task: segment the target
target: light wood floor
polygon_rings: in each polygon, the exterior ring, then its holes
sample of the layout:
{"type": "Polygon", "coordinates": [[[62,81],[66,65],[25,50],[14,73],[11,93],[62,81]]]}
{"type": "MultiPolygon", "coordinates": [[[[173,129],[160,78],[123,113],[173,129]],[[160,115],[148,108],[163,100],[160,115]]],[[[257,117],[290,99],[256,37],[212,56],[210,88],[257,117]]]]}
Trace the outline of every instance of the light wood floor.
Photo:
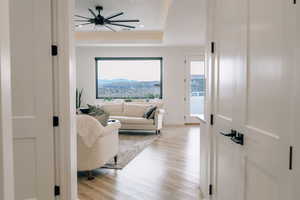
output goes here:
{"type": "Polygon", "coordinates": [[[80,200],[200,200],[199,177],[199,147],[200,143],[199,139],[200,129],[196,126],[182,126],[180,127],[168,127],[163,130],[160,138],[153,143],[141,153],[122,170],[119,171],[115,170],[103,169],[97,170],[97,177],[92,181],[87,181],[85,177],[78,177],[78,188],[80,200]]]}

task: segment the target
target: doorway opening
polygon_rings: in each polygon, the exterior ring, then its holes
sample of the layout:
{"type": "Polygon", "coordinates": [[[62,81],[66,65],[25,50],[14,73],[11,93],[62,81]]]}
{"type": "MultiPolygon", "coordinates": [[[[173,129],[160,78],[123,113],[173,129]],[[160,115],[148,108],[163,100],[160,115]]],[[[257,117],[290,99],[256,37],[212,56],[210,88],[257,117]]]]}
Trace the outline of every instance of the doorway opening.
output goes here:
{"type": "Polygon", "coordinates": [[[199,56],[188,56],[186,60],[186,66],[185,64],[186,71],[185,86],[186,90],[185,103],[186,110],[185,115],[185,122],[186,124],[197,123],[198,121],[197,117],[198,118],[204,119],[205,109],[205,102],[206,90],[205,92],[206,84],[205,61],[205,60],[204,56],[203,56],[197,55],[199,56]]]}

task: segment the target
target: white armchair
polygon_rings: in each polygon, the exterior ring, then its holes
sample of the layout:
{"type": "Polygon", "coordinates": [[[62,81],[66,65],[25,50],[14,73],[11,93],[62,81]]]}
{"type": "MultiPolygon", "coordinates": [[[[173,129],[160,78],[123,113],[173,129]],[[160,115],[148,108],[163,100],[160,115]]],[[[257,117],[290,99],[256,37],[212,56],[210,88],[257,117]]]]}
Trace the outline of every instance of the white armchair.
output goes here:
{"type": "Polygon", "coordinates": [[[121,126],[120,122],[113,122],[104,127],[94,118],[90,116],[86,115],[77,115],[77,163],[78,171],[88,171],[88,179],[93,179],[91,171],[100,167],[107,163],[110,159],[114,158],[117,163],[117,155],[119,148],[119,138],[118,131],[121,126]]]}

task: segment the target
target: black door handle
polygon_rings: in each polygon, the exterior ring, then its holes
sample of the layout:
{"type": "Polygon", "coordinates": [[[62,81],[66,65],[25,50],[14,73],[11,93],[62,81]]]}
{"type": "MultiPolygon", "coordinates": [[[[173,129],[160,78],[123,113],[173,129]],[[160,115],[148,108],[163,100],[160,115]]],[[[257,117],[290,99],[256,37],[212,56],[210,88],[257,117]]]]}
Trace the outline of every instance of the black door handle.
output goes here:
{"type": "Polygon", "coordinates": [[[230,139],[232,140],[232,141],[243,146],[244,144],[244,135],[240,133],[238,133],[230,139]]]}
{"type": "Polygon", "coordinates": [[[221,135],[228,137],[232,137],[236,136],[237,132],[238,131],[232,130],[231,129],[231,133],[226,133],[220,132],[221,135]]]}

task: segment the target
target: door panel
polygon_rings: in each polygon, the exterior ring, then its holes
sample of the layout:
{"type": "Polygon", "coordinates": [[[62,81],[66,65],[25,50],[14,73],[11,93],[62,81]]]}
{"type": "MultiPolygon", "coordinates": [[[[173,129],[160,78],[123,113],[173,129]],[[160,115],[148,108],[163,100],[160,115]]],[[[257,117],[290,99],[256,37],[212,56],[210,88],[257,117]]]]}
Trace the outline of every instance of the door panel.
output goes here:
{"type": "MultiPolygon", "coordinates": [[[[288,116],[290,111],[282,105],[289,104],[289,84],[288,75],[291,75],[291,67],[285,64],[284,12],[286,5],[286,1],[282,0],[248,0],[248,51],[248,58],[247,72],[245,76],[246,90],[244,103],[245,107],[243,114],[245,121],[240,130],[245,133],[245,146],[243,149],[243,159],[245,164],[243,168],[244,177],[244,181],[245,200],[256,199],[256,200],[277,199],[284,199],[286,192],[288,165],[288,154],[289,122],[289,118],[284,116],[288,116]],[[255,181],[249,177],[254,175],[255,181]],[[272,9],[268,8],[272,4],[272,9]]],[[[244,91],[236,91],[240,94],[244,91]]]]}
{"type": "Polygon", "coordinates": [[[16,200],[31,199],[43,200],[54,199],[53,190],[54,184],[53,138],[52,115],[52,68],[50,47],[51,47],[51,0],[29,0],[25,1],[19,0],[10,0],[11,34],[11,49],[12,81],[12,102],[13,118],[15,181],[15,186],[16,200]]]}
{"type": "Polygon", "coordinates": [[[277,184],[278,180],[273,176],[266,171],[260,168],[260,166],[255,163],[248,160],[246,160],[247,173],[246,174],[247,179],[245,184],[247,185],[247,189],[245,191],[245,199],[266,200],[272,200],[277,198],[279,190],[277,190],[277,184]],[[258,185],[262,185],[264,187],[258,187],[258,185]]]}
{"type": "Polygon", "coordinates": [[[286,67],[284,67],[284,45],[283,35],[284,26],[283,22],[284,0],[251,0],[249,3],[249,30],[248,34],[249,38],[248,69],[247,77],[248,81],[247,84],[248,88],[247,97],[247,125],[269,132],[276,135],[280,134],[282,115],[286,114],[286,109],[282,106],[282,102],[286,101],[287,83],[284,79],[286,71],[286,67]],[[272,5],[272,9],[268,9],[270,5],[272,5]]]}
{"type": "Polygon", "coordinates": [[[286,35],[285,21],[287,4],[291,3],[284,0],[217,0],[216,38],[217,46],[217,57],[215,91],[215,110],[216,118],[214,127],[216,152],[216,198],[220,200],[275,200],[285,199],[288,192],[288,142],[290,135],[290,109],[284,106],[289,104],[291,95],[290,90],[292,67],[286,63],[287,49],[285,45],[286,35]],[[225,137],[219,134],[220,130],[227,133],[233,128],[239,133],[244,134],[245,144],[241,145],[232,142],[230,137],[225,137]]]}
{"type": "Polygon", "coordinates": [[[226,133],[230,133],[235,125],[235,113],[234,106],[236,103],[235,84],[236,86],[236,66],[239,59],[238,54],[240,47],[240,42],[238,41],[240,37],[240,31],[237,29],[240,24],[237,10],[239,10],[240,0],[216,0],[216,50],[217,48],[215,71],[215,92],[214,97],[215,123],[213,127],[215,138],[215,143],[214,147],[215,151],[215,172],[216,192],[215,199],[222,200],[239,200],[239,174],[240,164],[238,146],[231,141],[229,137],[226,137],[220,134],[220,132],[226,133]]]}

